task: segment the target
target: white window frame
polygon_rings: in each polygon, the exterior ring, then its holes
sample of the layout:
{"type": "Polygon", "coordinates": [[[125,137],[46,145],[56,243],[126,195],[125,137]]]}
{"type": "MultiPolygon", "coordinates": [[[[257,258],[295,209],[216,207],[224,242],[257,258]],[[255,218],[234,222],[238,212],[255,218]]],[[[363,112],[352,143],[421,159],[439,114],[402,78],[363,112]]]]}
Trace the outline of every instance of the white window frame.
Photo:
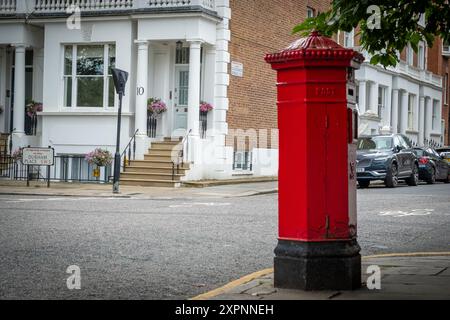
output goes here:
{"type": "Polygon", "coordinates": [[[447,105],[448,105],[448,94],[449,80],[448,82],[449,75],[450,74],[446,73],[443,78],[443,94],[444,104],[447,105]]]}
{"type": "Polygon", "coordinates": [[[426,65],[426,48],[425,43],[421,42],[420,42],[418,46],[418,51],[417,55],[418,57],[418,68],[422,70],[424,70],[426,65]]]}
{"type": "Polygon", "coordinates": [[[408,111],[407,116],[408,116],[407,120],[408,126],[408,130],[414,130],[414,124],[415,108],[415,95],[409,94],[408,99],[408,111]]]}
{"type": "Polygon", "coordinates": [[[440,117],[440,101],[438,100],[433,100],[432,105],[432,130],[433,132],[437,132],[438,126],[441,120],[440,117]]]}
{"type": "Polygon", "coordinates": [[[62,81],[63,95],[62,110],[67,111],[73,110],[92,111],[112,111],[118,107],[118,103],[116,95],[114,94],[114,106],[109,106],[109,81],[110,75],[108,75],[109,63],[109,50],[110,46],[115,46],[115,56],[117,60],[117,47],[115,43],[87,43],[89,44],[81,43],[77,44],[65,43],[62,47],[62,81]],[[77,60],[78,46],[103,46],[103,75],[93,76],[83,76],[77,75],[77,60]],[[77,78],[81,77],[103,77],[103,106],[91,106],[93,107],[78,106],[78,83],[77,78]],[[65,57],[66,47],[72,47],[72,71],[71,75],[65,75],[65,57]],[[72,97],[70,106],[67,106],[66,101],[66,92],[65,88],[66,78],[72,78],[72,88],[71,93],[72,97]]]}
{"type": "Polygon", "coordinates": [[[354,29],[350,32],[344,32],[344,47],[349,48],[353,48],[354,46],[354,29]]]}
{"type": "Polygon", "coordinates": [[[413,66],[414,62],[414,52],[410,44],[408,44],[406,52],[406,63],[411,66],[413,66]]]}
{"type": "Polygon", "coordinates": [[[381,119],[382,115],[382,110],[386,107],[387,95],[387,91],[388,87],[383,86],[379,85],[378,90],[378,115],[381,119]]]}
{"type": "Polygon", "coordinates": [[[311,18],[315,17],[315,9],[311,7],[308,6],[307,9],[307,18],[311,18]]]}

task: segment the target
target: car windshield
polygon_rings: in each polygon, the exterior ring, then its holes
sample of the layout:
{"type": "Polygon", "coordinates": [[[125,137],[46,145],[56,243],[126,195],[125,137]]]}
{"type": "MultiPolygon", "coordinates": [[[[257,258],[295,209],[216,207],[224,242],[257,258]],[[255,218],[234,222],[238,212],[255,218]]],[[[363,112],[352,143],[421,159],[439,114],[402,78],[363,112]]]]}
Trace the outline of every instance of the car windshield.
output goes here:
{"type": "Polygon", "coordinates": [[[413,152],[417,155],[415,156],[421,157],[425,156],[425,151],[420,149],[414,149],[413,152]]]}
{"type": "Polygon", "coordinates": [[[358,141],[358,150],[383,150],[392,149],[393,147],[393,139],[390,137],[369,137],[367,138],[360,138],[358,141]]]}

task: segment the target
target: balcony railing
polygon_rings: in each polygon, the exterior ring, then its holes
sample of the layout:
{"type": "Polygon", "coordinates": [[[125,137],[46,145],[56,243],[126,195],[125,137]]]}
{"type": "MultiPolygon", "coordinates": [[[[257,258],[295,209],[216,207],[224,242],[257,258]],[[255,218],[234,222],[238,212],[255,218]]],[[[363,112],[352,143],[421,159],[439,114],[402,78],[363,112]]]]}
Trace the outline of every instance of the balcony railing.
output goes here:
{"type": "Polygon", "coordinates": [[[215,11],[215,0],[0,0],[0,15],[27,14],[64,13],[71,7],[79,8],[83,12],[92,12],[113,11],[118,10],[122,11],[131,10],[160,9],[201,7],[208,10],[215,11]]]}

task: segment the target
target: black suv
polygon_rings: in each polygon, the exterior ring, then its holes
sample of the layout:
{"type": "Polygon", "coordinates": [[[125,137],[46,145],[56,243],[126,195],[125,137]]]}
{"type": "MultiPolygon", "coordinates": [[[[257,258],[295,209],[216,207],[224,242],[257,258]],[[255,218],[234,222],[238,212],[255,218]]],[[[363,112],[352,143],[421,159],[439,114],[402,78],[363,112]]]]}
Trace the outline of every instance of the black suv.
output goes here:
{"type": "Polygon", "coordinates": [[[400,180],[404,179],[409,186],[417,186],[419,182],[419,168],[418,161],[411,144],[409,140],[406,136],[399,134],[392,135],[364,136],[360,137],[358,141],[357,162],[357,177],[360,187],[365,188],[369,187],[371,181],[380,180],[384,181],[385,185],[390,188],[395,188],[400,180]]]}

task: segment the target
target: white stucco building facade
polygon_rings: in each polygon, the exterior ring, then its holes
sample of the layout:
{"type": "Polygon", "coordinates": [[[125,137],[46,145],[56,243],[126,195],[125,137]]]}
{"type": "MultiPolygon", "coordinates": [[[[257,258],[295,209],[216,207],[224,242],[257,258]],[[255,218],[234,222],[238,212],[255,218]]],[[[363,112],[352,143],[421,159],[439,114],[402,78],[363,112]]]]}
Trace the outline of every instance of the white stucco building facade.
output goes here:
{"type": "Polygon", "coordinates": [[[229,74],[228,67],[230,60],[227,44],[230,40],[229,21],[231,14],[228,0],[151,1],[143,0],[102,1],[88,0],[79,2],[77,7],[71,7],[71,1],[23,1],[0,1],[0,104],[4,110],[0,118],[0,132],[11,133],[12,151],[28,145],[54,148],[57,155],[83,155],[98,147],[114,151],[117,120],[118,98],[114,91],[110,68],[114,67],[130,72],[123,104],[121,150],[136,133],[136,160],[142,160],[153,143],[172,137],[184,139],[188,145],[186,159],[191,165],[185,180],[230,178],[233,170],[233,151],[226,147],[229,74]],[[167,104],[167,112],[156,118],[157,124],[150,135],[147,111],[148,98],[159,98],[167,104]],[[37,113],[37,126],[30,131],[26,113],[26,104],[32,100],[43,103],[43,111],[37,113]],[[215,106],[207,115],[207,124],[201,124],[199,118],[199,106],[202,100],[215,106]]]}
{"type": "Polygon", "coordinates": [[[424,61],[417,67],[413,66],[411,61],[402,61],[394,68],[387,68],[371,65],[369,56],[365,53],[366,61],[356,73],[356,78],[358,82],[358,105],[360,117],[360,134],[365,135],[396,133],[401,133],[407,136],[415,146],[436,145],[444,145],[444,125],[442,120],[442,77],[426,70],[426,54],[418,58],[424,61]]]}

